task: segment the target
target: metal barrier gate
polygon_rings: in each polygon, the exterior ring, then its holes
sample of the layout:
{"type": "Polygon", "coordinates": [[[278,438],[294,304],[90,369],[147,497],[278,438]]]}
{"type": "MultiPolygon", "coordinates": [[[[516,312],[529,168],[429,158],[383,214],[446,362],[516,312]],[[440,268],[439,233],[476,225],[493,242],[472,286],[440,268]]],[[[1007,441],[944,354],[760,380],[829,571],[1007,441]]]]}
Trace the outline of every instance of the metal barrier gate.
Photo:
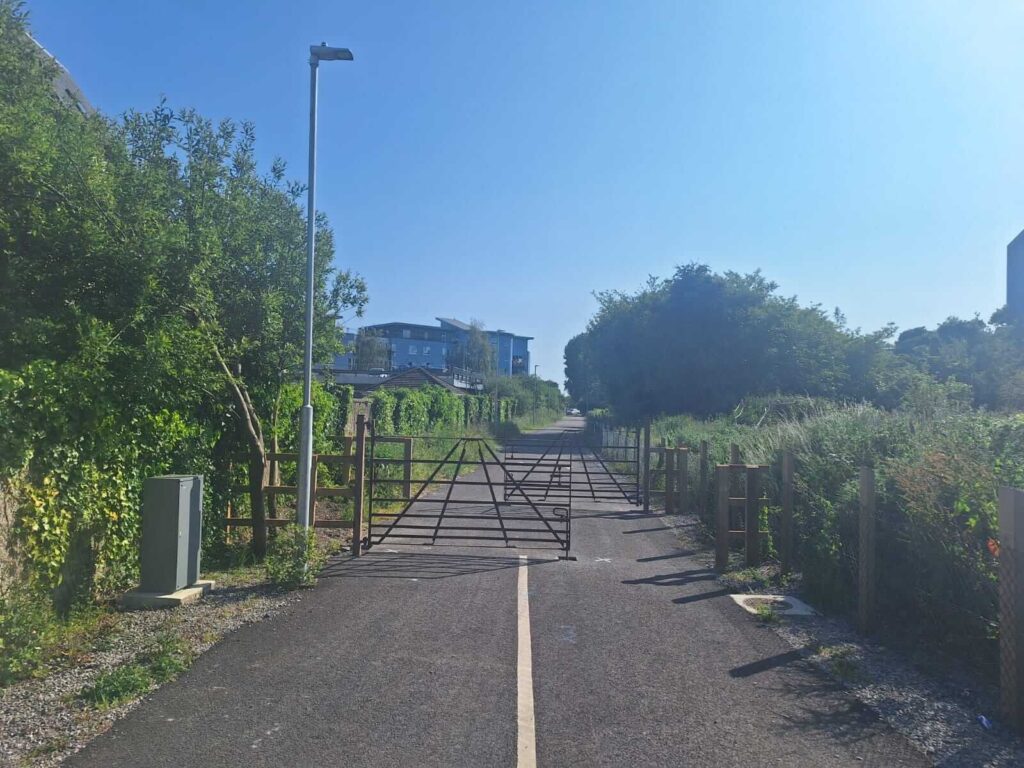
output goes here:
{"type": "Polygon", "coordinates": [[[573,482],[573,461],[565,454],[566,436],[551,433],[511,454],[500,455],[487,439],[478,437],[443,438],[431,436],[394,438],[374,435],[371,427],[368,464],[369,483],[366,549],[383,543],[435,545],[523,547],[560,550],[565,557],[570,550],[573,482]],[[398,455],[396,444],[401,444],[402,456],[398,455]]]}

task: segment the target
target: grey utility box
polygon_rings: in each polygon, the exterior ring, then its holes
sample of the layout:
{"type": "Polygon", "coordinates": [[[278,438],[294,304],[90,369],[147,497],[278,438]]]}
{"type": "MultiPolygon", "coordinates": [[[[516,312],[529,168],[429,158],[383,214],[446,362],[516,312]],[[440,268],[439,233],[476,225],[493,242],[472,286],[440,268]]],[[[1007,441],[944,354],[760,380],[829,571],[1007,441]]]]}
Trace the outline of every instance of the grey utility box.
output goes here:
{"type": "Polygon", "coordinates": [[[145,479],[143,497],[141,549],[141,592],[149,593],[170,594],[193,584],[199,579],[200,565],[203,483],[202,475],[168,475],[145,479]]]}

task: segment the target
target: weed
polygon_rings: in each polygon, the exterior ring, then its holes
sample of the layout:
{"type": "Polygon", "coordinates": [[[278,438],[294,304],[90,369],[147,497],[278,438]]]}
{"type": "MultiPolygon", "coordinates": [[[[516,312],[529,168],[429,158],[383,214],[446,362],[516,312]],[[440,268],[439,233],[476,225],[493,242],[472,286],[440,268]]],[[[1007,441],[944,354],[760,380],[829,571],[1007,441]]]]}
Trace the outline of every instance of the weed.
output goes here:
{"type": "Polygon", "coordinates": [[[762,602],[755,606],[755,614],[760,621],[766,624],[773,624],[779,622],[779,617],[774,608],[770,602],[762,602]]]}
{"type": "Polygon", "coordinates": [[[171,681],[187,669],[193,658],[192,650],[184,639],[165,631],[157,637],[153,646],[138,657],[136,661],[99,675],[93,684],[82,689],[78,697],[100,709],[107,709],[145,694],[155,685],[171,681]]]}
{"type": "Polygon", "coordinates": [[[93,685],[83,688],[80,695],[83,700],[100,709],[107,709],[128,700],[133,699],[146,693],[154,683],[154,679],[147,668],[141,664],[132,663],[101,674],[97,677],[93,685]]]}
{"type": "Polygon", "coordinates": [[[316,576],[326,562],[326,554],[319,544],[314,529],[304,529],[297,525],[290,525],[281,530],[270,546],[266,560],[266,570],[268,579],[275,584],[290,588],[313,585],[316,581],[316,576]]]}
{"type": "Polygon", "coordinates": [[[863,674],[856,656],[856,650],[848,645],[836,645],[834,646],[825,646],[819,649],[818,654],[824,665],[834,677],[847,682],[854,682],[863,679],[863,674]]]}
{"type": "Polygon", "coordinates": [[[192,651],[186,642],[179,637],[166,632],[158,637],[154,648],[145,656],[143,660],[155,682],[160,683],[168,682],[182,673],[190,665],[192,658],[192,651]]]}

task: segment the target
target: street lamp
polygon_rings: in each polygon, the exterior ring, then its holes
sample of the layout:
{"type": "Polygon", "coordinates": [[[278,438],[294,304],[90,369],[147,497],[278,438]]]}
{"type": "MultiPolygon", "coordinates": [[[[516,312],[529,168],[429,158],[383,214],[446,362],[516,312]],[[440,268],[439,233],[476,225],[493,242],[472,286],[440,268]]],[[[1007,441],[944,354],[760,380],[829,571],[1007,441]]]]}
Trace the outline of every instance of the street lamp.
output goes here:
{"type": "Polygon", "coordinates": [[[311,399],[313,327],[314,321],[314,256],[315,234],[315,192],[318,65],[320,61],[352,61],[354,56],[348,49],[332,47],[323,44],[310,46],[310,94],[307,229],[306,294],[304,355],[304,399],[301,411],[298,474],[298,498],[297,521],[304,529],[310,526],[310,500],[313,440],[312,436],[313,414],[311,399]]]}

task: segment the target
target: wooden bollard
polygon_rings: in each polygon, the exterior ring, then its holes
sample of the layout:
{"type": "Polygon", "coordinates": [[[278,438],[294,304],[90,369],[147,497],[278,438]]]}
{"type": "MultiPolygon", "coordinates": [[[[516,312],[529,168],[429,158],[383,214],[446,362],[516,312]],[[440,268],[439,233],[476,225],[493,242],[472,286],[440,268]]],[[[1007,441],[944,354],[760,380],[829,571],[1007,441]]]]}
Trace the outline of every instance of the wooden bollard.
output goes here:
{"type": "Polygon", "coordinates": [[[651,473],[650,463],[651,451],[651,424],[649,420],[644,426],[643,431],[643,462],[642,471],[643,493],[643,509],[645,513],[650,513],[651,473]]]}
{"type": "Polygon", "coordinates": [[[665,460],[664,465],[664,488],[665,510],[666,514],[676,514],[676,497],[674,489],[675,478],[676,450],[666,446],[664,449],[665,460]]]}
{"type": "Polygon", "coordinates": [[[755,567],[761,563],[761,542],[760,523],[761,501],[761,480],[762,468],[758,466],[747,466],[745,470],[746,478],[745,527],[744,537],[745,541],[745,563],[747,567],[755,567]]]}
{"type": "Polygon", "coordinates": [[[730,469],[728,465],[717,465],[715,475],[717,501],[715,521],[715,569],[720,572],[724,572],[728,569],[729,553],[729,523],[730,469]]]}
{"type": "Polygon", "coordinates": [[[873,626],[875,609],[875,560],[876,556],[875,545],[875,508],[876,504],[875,493],[875,474],[872,468],[862,467],[860,471],[859,494],[859,540],[858,563],[858,627],[860,632],[865,633],[869,632],[873,626]]]}
{"type": "Polygon", "coordinates": [[[708,456],[709,450],[709,445],[707,440],[701,440],[699,446],[699,475],[698,498],[698,510],[701,517],[707,522],[707,515],[709,472],[708,456]]]}
{"type": "Polygon", "coordinates": [[[677,478],[675,490],[675,505],[676,513],[682,515],[688,514],[690,510],[689,499],[689,476],[688,465],[689,449],[685,447],[681,447],[676,449],[676,464],[677,478]]]}
{"type": "Polygon", "coordinates": [[[782,479],[781,498],[782,508],[780,526],[780,549],[781,569],[782,573],[789,573],[792,569],[793,543],[793,524],[795,457],[791,451],[784,451],[782,457],[782,479]]]}
{"type": "Polygon", "coordinates": [[[998,557],[999,601],[1000,676],[1001,703],[1003,715],[1008,723],[1020,733],[1024,733],[1024,491],[1002,486],[999,490],[999,540],[998,557]]]}

